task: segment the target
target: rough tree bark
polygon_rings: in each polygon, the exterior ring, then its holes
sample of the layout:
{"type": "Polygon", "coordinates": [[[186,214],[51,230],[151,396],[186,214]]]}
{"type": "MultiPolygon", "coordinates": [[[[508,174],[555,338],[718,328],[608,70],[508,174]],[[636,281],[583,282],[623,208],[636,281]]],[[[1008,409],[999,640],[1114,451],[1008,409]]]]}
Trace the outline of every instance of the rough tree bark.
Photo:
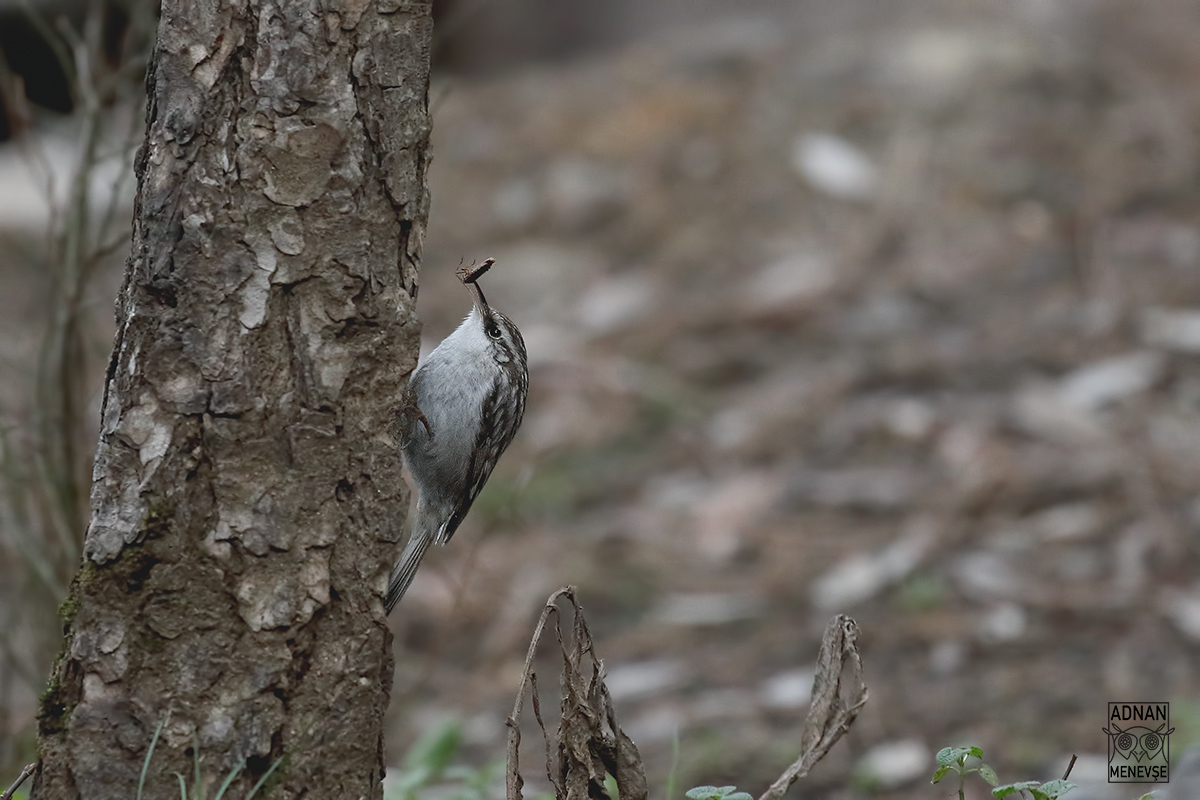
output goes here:
{"type": "Polygon", "coordinates": [[[66,640],[40,711],[40,762],[33,789],[34,798],[133,798],[152,737],[165,720],[147,772],[144,798],[179,797],[176,773],[192,778],[197,753],[210,798],[216,785],[245,761],[226,797],[243,797],[273,764],[269,797],[378,798],[383,770],[381,730],[392,677],[391,640],[380,598],[403,531],[408,499],[397,454],[386,434],[389,414],[417,358],[419,326],[413,306],[426,213],[427,97],[431,21],[429,0],[238,0],[165,0],[150,76],[146,139],[136,161],[139,186],[130,259],[117,306],[118,329],[107,379],[83,565],[63,608],[66,640]]]}

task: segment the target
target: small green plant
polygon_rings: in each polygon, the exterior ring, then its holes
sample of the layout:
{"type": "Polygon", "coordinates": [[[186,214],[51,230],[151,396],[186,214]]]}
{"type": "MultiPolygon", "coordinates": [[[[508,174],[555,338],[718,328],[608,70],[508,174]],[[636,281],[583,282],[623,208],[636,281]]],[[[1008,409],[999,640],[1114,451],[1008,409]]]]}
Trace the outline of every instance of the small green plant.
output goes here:
{"type": "Polygon", "coordinates": [[[1001,785],[994,769],[983,762],[983,750],[976,746],[944,747],[936,756],[938,767],[931,782],[937,784],[950,772],[958,774],[958,800],[965,800],[964,785],[966,775],[976,773],[993,787],[992,794],[998,800],[1014,796],[1024,799],[1039,800],[1056,800],[1075,788],[1075,784],[1063,779],[1043,783],[1038,781],[1027,781],[1001,785]]]}
{"type": "Polygon", "coordinates": [[[933,784],[939,783],[948,773],[955,772],[958,777],[958,793],[960,800],[964,800],[964,783],[967,774],[978,773],[990,786],[997,786],[999,782],[998,776],[993,768],[982,762],[983,750],[976,746],[945,747],[938,752],[936,757],[938,768],[932,779],[933,784]]]}
{"type": "Polygon", "coordinates": [[[753,800],[752,796],[745,792],[737,791],[735,786],[716,787],[712,786],[699,786],[689,790],[685,793],[688,800],[753,800]]]}

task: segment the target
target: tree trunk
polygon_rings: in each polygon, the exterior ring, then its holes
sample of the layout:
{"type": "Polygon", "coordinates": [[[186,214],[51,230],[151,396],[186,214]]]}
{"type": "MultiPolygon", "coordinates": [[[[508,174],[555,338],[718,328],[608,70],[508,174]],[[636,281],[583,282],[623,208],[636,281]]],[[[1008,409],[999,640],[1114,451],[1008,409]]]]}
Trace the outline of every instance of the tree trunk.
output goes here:
{"type": "Polygon", "coordinates": [[[179,797],[178,772],[191,785],[198,770],[208,798],[236,770],[227,798],[243,798],[270,768],[277,767],[257,797],[379,798],[383,768],[382,724],[392,678],[391,642],[381,597],[403,533],[408,496],[387,422],[418,354],[417,269],[427,210],[429,1],[395,0],[295,3],[165,0],[148,85],[147,133],[136,164],[139,185],[132,250],[117,307],[117,333],[107,379],[83,564],[63,609],[66,639],[41,708],[36,798],[134,798],[155,732],[162,728],[146,770],[143,798],[179,797]]]}

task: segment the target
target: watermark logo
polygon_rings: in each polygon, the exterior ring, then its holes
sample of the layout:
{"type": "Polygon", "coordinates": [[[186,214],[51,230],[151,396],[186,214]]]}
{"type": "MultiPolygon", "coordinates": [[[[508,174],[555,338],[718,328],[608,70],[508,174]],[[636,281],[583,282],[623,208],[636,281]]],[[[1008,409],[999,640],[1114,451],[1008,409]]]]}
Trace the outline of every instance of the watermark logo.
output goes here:
{"type": "Polygon", "coordinates": [[[1174,730],[1169,723],[1169,704],[1165,702],[1137,702],[1123,703],[1109,702],[1108,707],[1108,725],[1102,729],[1108,736],[1108,783],[1167,783],[1169,779],[1169,736],[1174,730]]]}

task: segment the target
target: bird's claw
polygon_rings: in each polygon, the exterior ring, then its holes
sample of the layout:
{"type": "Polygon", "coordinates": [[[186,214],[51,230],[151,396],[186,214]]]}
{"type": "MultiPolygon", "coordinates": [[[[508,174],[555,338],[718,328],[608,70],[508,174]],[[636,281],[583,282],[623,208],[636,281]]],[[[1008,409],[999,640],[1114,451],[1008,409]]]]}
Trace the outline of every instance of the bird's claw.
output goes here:
{"type": "Polygon", "coordinates": [[[427,418],[418,405],[415,392],[410,387],[405,389],[402,403],[397,412],[395,420],[395,428],[401,449],[407,446],[412,439],[414,428],[417,422],[421,423],[430,438],[434,438],[434,432],[427,418]]]}

